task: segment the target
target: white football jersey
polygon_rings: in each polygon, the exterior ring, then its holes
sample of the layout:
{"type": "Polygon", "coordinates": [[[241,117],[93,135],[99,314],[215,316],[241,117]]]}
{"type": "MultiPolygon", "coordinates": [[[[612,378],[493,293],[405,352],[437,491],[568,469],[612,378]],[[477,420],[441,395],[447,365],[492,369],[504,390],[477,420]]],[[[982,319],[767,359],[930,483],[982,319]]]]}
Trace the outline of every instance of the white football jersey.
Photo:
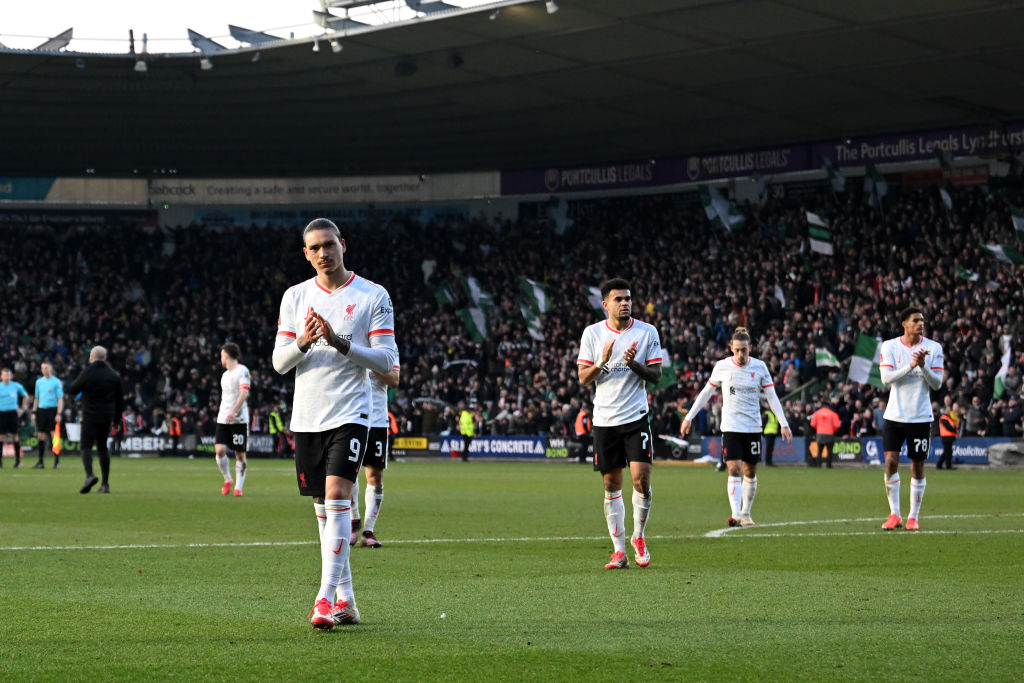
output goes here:
{"type": "Polygon", "coordinates": [[[762,428],[760,404],[760,395],[762,391],[773,387],[773,380],[767,367],[761,360],[750,357],[746,365],[741,366],[737,364],[734,357],[730,356],[716,362],[708,381],[715,388],[722,388],[721,432],[760,433],[762,428]]]}
{"type": "Polygon", "coordinates": [[[247,401],[243,403],[239,414],[229,420],[229,414],[241,392],[250,390],[250,371],[244,364],[238,364],[234,369],[223,373],[221,380],[221,399],[217,422],[221,424],[248,424],[249,412],[247,401]]]}
{"type": "Polygon", "coordinates": [[[646,365],[660,364],[663,360],[660,340],[657,330],[652,325],[631,318],[629,326],[621,332],[614,330],[606,320],[589,326],[583,332],[577,363],[588,367],[600,362],[605,344],[610,340],[615,340],[611,357],[605,371],[597,375],[594,402],[593,425],[603,427],[623,425],[639,419],[648,413],[647,393],[643,380],[624,363],[623,355],[632,344],[637,343],[636,361],[646,365]]]}
{"type": "MultiPolygon", "coordinates": [[[[371,387],[371,409],[370,428],[377,428],[382,427],[386,428],[390,427],[387,408],[388,386],[381,381],[372,371],[368,371],[368,374],[371,387]]],[[[394,369],[400,369],[399,357],[396,351],[395,358],[394,369]]]]}
{"type": "MultiPolygon", "coordinates": [[[[387,349],[397,356],[394,334],[394,317],[391,299],[384,288],[353,273],[344,285],[332,292],[322,287],[315,277],[288,289],[282,297],[276,345],[280,347],[296,343],[297,331],[303,329],[305,317],[311,308],[330,324],[335,334],[347,339],[352,345],[387,349]]],[[[289,429],[298,432],[323,432],[348,423],[369,426],[371,407],[370,384],[366,368],[358,365],[320,339],[309,348],[295,367],[295,391],[289,429]]]]}
{"type": "MultiPolygon", "coordinates": [[[[889,398],[883,417],[887,420],[908,423],[916,423],[931,422],[934,417],[931,404],[930,390],[924,378],[922,368],[914,368],[911,372],[891,385],[889,398]]],[[[924,363],[933,371],[942,373],[944,369],[944,355],[941,345],[923,336],[918,345],[911,347],[903,343],[902,336],[883,342],[880,353],[880,368],[895,371],[910,365],[915,353],[923,348],[929,352],[924,363]]]]}

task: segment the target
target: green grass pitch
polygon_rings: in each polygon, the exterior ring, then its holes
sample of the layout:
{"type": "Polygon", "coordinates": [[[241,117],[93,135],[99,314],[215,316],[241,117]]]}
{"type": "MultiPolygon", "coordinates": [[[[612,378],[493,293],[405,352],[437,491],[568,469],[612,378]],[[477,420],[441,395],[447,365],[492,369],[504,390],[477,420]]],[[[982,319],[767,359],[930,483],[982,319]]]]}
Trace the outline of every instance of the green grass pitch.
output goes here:
{"type": "MultiPolygon", "coordinates": [[[[651,567],[604,571],[611,547],[603,519],[601,478],[587,466],[563,463],[395,462],[386,473],[384,502],[377,530],[382,549],[353,548],[352,565],[362,625],[315,632],[305,618],[319,586],[320,563],[311,501],[297,495],[291,462],[252,460],[243,499],[220,496],[221,478],[212,459],[114,460],[110,496],[77,493],[83,477],[77,458],[64,458],[61,470],[0,469],[0,680],[485,680],[836,680],[1013,681],[1024,671],[1024,471],[930,471],[919,533],[878,529],[888,513],[880,469],[761,468],[753,516],[759,526],[722,532],[728,514],[725,475],[704,467],[656,466],[652,476],[654,498],[648,530],[651,567]]],[[[903,510],[908,508],[909,472],[904,469],[903,510]]]]}

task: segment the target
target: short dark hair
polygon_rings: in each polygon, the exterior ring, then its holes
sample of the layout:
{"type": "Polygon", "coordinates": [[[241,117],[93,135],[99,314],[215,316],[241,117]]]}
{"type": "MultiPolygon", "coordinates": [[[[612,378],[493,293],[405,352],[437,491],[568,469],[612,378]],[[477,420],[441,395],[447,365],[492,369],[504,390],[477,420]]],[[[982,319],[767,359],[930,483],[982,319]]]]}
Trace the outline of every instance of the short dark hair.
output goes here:
{"type": "Polygon", "coordinates": [[[924,315],[921,308],[916,306],[911,306],[904,309],[900,312],[900,323],[905,322],[909,318],[916,313],[924,315]]]}
{"type": "Polygon", "coordinates": [[[600,288],[602,299],[603,300],[607,297],[610,292],[614,290],[632,290],[629,282],[622,278],[613,278],[604,282],[600,288]]]}
{"type": "Polygon", "coordinates": [[[307,233],[314,230],[330,230],[341,240],[341,235],[340,230],[334,222],[326,218],[316,218],[309,222],[305,227],[302,234],[303,242],[307,233]]]}
{"type": "Polygon", "coordinates": [[[5,366],[4,367],[0,367],[0,372],[6,371],[11,373],[12,374],[13,374],[13,370],[9,367],[5,366]]]}
{"type": "Polygon", "coordinates": [[[241,354],[240,348],[237,344],[233,343],[225,343],[221,348],[233,359],[238,360],[241,354]]]}

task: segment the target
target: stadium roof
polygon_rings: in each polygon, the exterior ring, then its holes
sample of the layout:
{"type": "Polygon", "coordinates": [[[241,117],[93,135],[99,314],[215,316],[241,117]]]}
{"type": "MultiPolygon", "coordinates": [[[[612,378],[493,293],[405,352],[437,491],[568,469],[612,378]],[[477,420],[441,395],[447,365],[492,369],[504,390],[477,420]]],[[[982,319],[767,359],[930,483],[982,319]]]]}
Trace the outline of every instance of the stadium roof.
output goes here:
{"type": "Polygon", "coordinates": [[[136,56],[0,50],[0,174],[131,174],[171,168],[188,175],[339,175],[543,167],[602,161],[627,161],[887,132],[1024,119],[1024,5],[993,0],[832,0],[558,0],[559,12],[547,14],[544,3],[507,7],[493,20],[487,11],[342,38],[343,51],[335,54],[323,39],[314,53],[312,40],[208,55],[214,68],[201,70],[199,55],[148,55],[146,72],[135,71],[136,56]]]}

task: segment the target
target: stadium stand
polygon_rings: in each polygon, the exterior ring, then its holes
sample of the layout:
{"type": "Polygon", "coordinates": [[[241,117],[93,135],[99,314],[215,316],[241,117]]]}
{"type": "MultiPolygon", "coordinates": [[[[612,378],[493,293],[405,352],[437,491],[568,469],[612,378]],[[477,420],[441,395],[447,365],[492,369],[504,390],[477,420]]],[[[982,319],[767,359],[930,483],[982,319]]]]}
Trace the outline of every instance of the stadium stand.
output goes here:
{"type": "MultiPolygon", "coordinates": [[[[656,431],[676,435],[681,413],[702,385],[736,325],[748,326],[754,335],[754,354],[768,364],[784,397],[786,409],[796,433],[806,433],[813,402],[823,392],[843,418],[843,432],[871,433],[877,388],[846,381],[846,367],[817,367],[815,348],[829,348],[843,364],[851,358],[859,333],[885,338],[898,334],[895,312],[914,302],[927,309],[927,330],[946,350],[947,381],[934,400],[976,407],[966,421],[990,434],[1020,435],[1020,381],[1024,352],[1018,343],[1011,359],[1010,392],[993,399],[994,378],[1000,367],[999,336],[1024,339],[1020,300],[1024,266],[997,261],[980,245],[1014,241],[1009,209],[1022,199],[973,188],[951,190],[954,210],[948,214],[935,187],[909,190],[887,200],[883,213],[862,203],[856,192],[841,200],[823,189],[799,198],[746,207],[747,226],[732,232],[711,228],[692,193],[574,201],[572,225],[556,231],[545,216],[499,221],[481,218],[423,226],[393,222],[351,230],[347,262],[357,273],[386,285],[394,298],[404,378],[392,406],[402,434],[438,433],[453,428],[457,401],[478,405],[482,433],[571,435],[577,409],[590,392],[576,381],[575,359],[582,328],[599,317],[583,292],[610,276],[625,276],[634,283],[635,315],[657,326],[679,380],[652,393],[656,431]],[[496,300],[488,337],[483,343],[473,343],[456,311],[470,304],[460,279],[472,275],[496,300]],[[520,310],[519,276],[543,283],[553,309],[542,316],[543,342],[530,337],[520,310]],[[830,221],[836,253],[830,257],[809,250],[805,214],[812,210],[830,221]],[[448,284],[454,300],[439,303],[434,293],[448,284]]],[[[30,387],[44,358],[53,361],[57,375],[69,382],[82,369],[91,343],[104,342],[125,380],[128,432],[165,431],[168,416],[180,415],[185,433],[212,434],[219,389],[219,344],[236,341],[252,374],[253,430],[265,432],[269,411],[285,402],[290,387],[269,367],[280,295],[287,284],[308,276],[297,229],[212,230],[193,226],[154,228],[25,225],[5,227],[0,249],[0,273],[9,294],[1,303],[3,364],[14,368],[16,379],[30,387]]],[[[717,404],[697,422],[705,434],[715,433],[717,404]]]]}

